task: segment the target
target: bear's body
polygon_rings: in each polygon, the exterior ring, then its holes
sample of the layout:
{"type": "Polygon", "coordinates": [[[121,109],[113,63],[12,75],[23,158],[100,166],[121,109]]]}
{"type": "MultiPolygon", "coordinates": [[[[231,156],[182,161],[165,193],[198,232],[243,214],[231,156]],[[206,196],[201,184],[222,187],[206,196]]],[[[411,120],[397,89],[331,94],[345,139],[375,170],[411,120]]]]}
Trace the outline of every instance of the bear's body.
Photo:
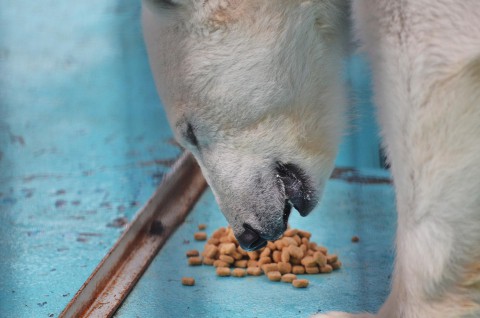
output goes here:
{"type": "MultiPolygon", "coordinates": [[[[244,243],[254,248],[264,239],[275,239],[282,230],[291,204],[306,215],[321,197],[322,188],[332,168],[342,130],[345,126],[346,90],[341,79],[342,59],[349,36],[347,17],[351,10],[354,30],[372,66],[378,117],[396,188],[398,219],[396,264],[391,294],[377,316],[386,318],[463,317],[480,317],[480,2],[475,0],[458,1],[436,0],[354,0],[350,9],[347,1],[245,0],[198,0],[145,1],[144,21],[147,44],[159,91],[179,140],[191,150],[199,162],[224,213],[239,237],[246,233],[257,235],[258,241],[244,243]]],[[[331,313],[317,317],[349,317],[354,315],[331,313]]]]}

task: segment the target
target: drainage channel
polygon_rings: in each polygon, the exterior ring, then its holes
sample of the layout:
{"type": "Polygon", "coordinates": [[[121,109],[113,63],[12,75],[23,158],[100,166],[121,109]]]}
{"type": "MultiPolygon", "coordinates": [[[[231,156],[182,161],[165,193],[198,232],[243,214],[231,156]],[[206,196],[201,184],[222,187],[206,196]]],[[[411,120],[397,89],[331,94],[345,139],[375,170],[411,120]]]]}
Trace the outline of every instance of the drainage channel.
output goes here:
{"type": "Polygon", "coordinates": [[[151,262],[160,249],[179,225],[183,222],[193,206],[205,189],[207,185],[195,160],[189,153],[184,153],[177,161],[154,194],[137,214],[135,218],[66,307],[60,315],[59,318],[82,317],[111,317],[119,307],[151,262]]]}

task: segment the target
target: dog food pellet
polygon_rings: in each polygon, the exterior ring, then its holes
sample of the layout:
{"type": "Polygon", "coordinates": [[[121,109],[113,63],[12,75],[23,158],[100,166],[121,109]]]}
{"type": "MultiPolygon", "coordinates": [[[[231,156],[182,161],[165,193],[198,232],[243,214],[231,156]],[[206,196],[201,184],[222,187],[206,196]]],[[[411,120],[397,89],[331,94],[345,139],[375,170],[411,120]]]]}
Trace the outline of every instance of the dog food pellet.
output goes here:
{"type": "Polygon", "coordinates": [[[197,250],[190,250],[186,252],[186,256],[189,257],[199,256],[199,251],[197,250]]]}
{"type": "Polygon", "coordinates": [[[351,241],[355,243],[359,242],[360,238],[357,236],[353,236],[351,239],[351,241]]]}
{"type": "Polygon", "coordinates": [[[207,225],[205,224],[199,224],[198,226],[198,230],[202,231],[206,229],[207,227],[207,225]]]}
{"type": "Polygon", "coordinates": [[[324,266],[320,268],[320,272],[323,273],[331,273],[333,270],[332,266],[327,264],[327,265],[324,266]]]}
{"type": "Polygon", "coordinates": [[[248,267],[247,270],[247,274],[253,276],[258,276],[262,275],[262,270],[258,267],[248,267]]]}
{"type": "MultiPolygon", "coordinates": [[[[208,240],[206,232],[197,232],[194,236],[196,240],[207,240],[204,250],[200,253],[194,249],[187,252],[189,265],[212,265],[216,267],[216,275],[221,276],[243,277],[247,275],[254,276],[260,276],[265,273],[269,280],[287,282],[298,288],[307,287],[309,283],[307,279],[297,279],[297,275],[308,274],[329,273],[343,266],[335,254],[329,254],[326,248],[310,241],[311,233],[295,229],[288,228],[282,237],[273,242],[268,242],[266,246],[257,251],[247,251],[242,249],[235,237],[231,227],[216,229],[208,240]]],[[[207,228],[200,224],[198,229],[202,231],[207,228]]]]}
{"type": "Polygon", "coordinates": [[[234,243],[222,243],[220,246],[220,253],[223,254],[231,255],[232,254],[236,251],[236,247],[234,243]]]}
{"type": "Polygon", "coordinates": [[[309,282],[308,280],[304,279],[296,279],[292,281],[292,285],[297,288],[306,288],[308,286],[309,282]]]}
{"type": "Polygon", "coordinates": [[[195,279],[190,277],[182,277],[181,281],[182,283],[182,285],[189,286],[194,286],[195,284],[195,279]]]}
{"type": "Polygon", "coordinates": [[[239,261],[235,261],[234,266],[238,268],[247,268],[247,265],[248,261],[246,260],[237,260],[239,261]]]}
{"type": "Polygon", "coordinates": [[[317,262],[315,261],[313,257],[309,256],[306,256],[301,260],[301,264],[305,266],[306,267],[310,267],[317,266],[317,262]]]}
{"type": "Polygon", "coordinates": [[[332,269],[335,270],[340,269],[342,265],[341,261],[337,260],[337,261],[331,264],[332,269]]]}
{"type": "Polygon", "coordinates": [[[232,272],[232,276],[237,277],[242,277],[246,276],[246,271],[244,269],[238,268],[234,268],[232,272]]]}
{"type": "Polygon", "coordinates": [[[252,252],[247,252],[248,255],[251,260],[258,260],[259,256],[258,252],[256,251],[250,251],[252,252]]]}
{"type": "Polygon", "coordinates": [[[280,272],[278,271],[271,271],[270,273],[269,271],[267,275],[269,280],[274,281],[279,281],[281,280],[281,276],[282,276],[280,272]]]}
{"type": "Polygon", "coordinates": [[[288,229],[290,230],[286,230],[284,234],[284,236],[288,237],[292,237],[298,233],[298,230],[296,229],[288,229]]]}
{"type": "Polygon", "coordinates": [[[281,281],[287,283],[292,283],[293,280],[297,279],[297,276],[294,274],[284,274],[283,276],[282,274],[281,281]]]}
{"type": "Polygon", "coordinates": [[[248,260],[247,263],[247,267],[259,267],[258,262],[254,260],[248,260]]]}
{"type": "Polygon", "coordinates": [[[194,233],[194,239],[198,241],[205,241],[207,238],[207,234],[204,232],[198,232],[194,233]]]}
{"type": "Polygon", "coordinates": [[[223,277],[230,276],[231,273],[230,268],[226,267],[217,267],[216,271],[217,275],[223,277]]]}
{"type": "Polygon", "coordinates": [[[272,252],[272,258],[274,262],[278,263],[282,261],[281,258],[281,252],[276,250],[272,252]]]}
{"type": "Polygon", "coordinates": [[[188,264],[191,266],[197,266],[202,264],[202,258],[198,257],[190,257],[188,260],[188,264]]]}
{"type": "Polygon", "coordinates": [[[261,266],[262,269],[265,274],[267,274],[269,272],[274,271],[278,271],[278,265],[274,263],[269,263],[271,264],[265,264],[261,266]]]}
{"type": "Polygon", "coordinates": [[[305,267],[305,270],[307,274],[316,274],[320,273],[320,271],[318,267],[316,266],[314,267],[305,267]]]}
{"type": "Polygon", "coordinates": [[[262,265],[271,263],[271,258],[269,257],[261,257],[263,258],[259,258],[261,259],[257,262],[259,266],[263,266],[262,265]]]}
{"type": "Polygon", "coordinates": [[[319,266],[323,266],[326,265],[327,261],[327,259],[325,255],[321,252],[315,252],[313,256],[313,258],[315,261],[319,266]]]}
{"type": "Polygon", "coordinates": [[[260,257],[260,258],[267,257],[269,257],[271,253],[271,249],[267,247],[261,252],[260,257]]]}
{"type": "Polygon", "coordinates": [[[222,261],[223,261],[229,264],[233,264],[235,261],[236,260],[232,257],[227,255],[220,255],[219,259],[222,261]]]}
{"type": "Polygon", "coordinates": [[[215,238],[211,237],[213,238],[209,238],[207,242],[208,243],[216,246],[220,244],[220,243],[219,239],[215,238]]]}
{"type": "Polygon", "coordinates": [[[292,265],[290,263],[284,262],[279,262],[278,265],[278,269],[282,275],[284,274],[291,273],[292,269],[292,265]]]}
{"type": "Polygon", "coordinates": [[[211,244],[207,244],[202,254],[204,257],[215,258],[219,252],[219,250],[217,246],[211,244]]]}
{"type": "Polygon", "coordinates": [[[309,232],[304,231],[300,230],[298,230],[298,234],[300,237],[304,237],[308,239],[310,239],[311,235],[311,233],[309,232]]]}
{"type": "Polygon", "coordinates": [[[293,266],[292,271],[293,274],[304,274],[305,272],[305,268],[303,266],[295,265],[297,266],[293,266]]]}
{"type": "Polygon", "coordinates": [[[304,251],[299,247],[291,245],[288,247],[288,251],[291,257],[298,259],[302,259],[304,255],[304,251]]]}
{"type": "Polygon", "coordinates": [[[327,263],[330,264],[331,264],[337,261],[338,259],[337,255],[335,254],[330,254],[332,255],[328,255],[327,258],[327,263]]]}
{"type": "Polygon", "coordinates": [[[230,267],[230,264],[221,260],[215,260],[213,264],[213,266],[218,268],[219,267],[230,267]]]}

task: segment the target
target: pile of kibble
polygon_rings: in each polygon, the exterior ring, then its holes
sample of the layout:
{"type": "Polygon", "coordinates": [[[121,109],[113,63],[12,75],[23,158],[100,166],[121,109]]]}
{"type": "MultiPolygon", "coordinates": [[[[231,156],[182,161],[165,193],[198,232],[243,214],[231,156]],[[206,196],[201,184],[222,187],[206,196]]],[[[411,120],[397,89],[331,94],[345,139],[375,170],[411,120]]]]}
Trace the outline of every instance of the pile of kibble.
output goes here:
{"type": "MultiPolygon", "coordinates": [[[[209,238],[201,255],[198,250],[191,250],[187,252],[188,264],[192,266],[203,265],[208,265],[216,267],[217,276],[228,276],[243,277],[247,275],[258,276],[265,274],[272,281],[291,283],[295,287],[299,288],[308,286],[309,281],[305,279],[297,279],[297,275],[308,274],[321,274],[330,273],[342,266],[336,254],[329,254],[326,248],[310,241],[311,233],[295,229],[287,229],[281,238],[273,242],[268,242],[267,246],[257,251],[247,252],[240,247],[230,227],[221,227],[209,238]]],[[[194,236],[195,240],[202,241],[207,240],[207,233],[198,231],[194,236]]],[[[182,284],[191,286],[195,284],[194,278],[183,277],[182,284]]],[[[206,225],[200,224],[199,230],[205,230],[206,225]]]]}

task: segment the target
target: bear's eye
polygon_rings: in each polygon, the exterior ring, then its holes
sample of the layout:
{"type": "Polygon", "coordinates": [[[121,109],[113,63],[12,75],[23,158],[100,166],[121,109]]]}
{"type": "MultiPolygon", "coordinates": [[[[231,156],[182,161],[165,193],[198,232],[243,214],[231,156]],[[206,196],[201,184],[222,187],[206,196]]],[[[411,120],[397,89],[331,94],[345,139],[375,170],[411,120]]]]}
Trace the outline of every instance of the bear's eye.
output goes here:
{"type": "Polygon", "coordinates": [[[192,145],[198,148],[198,141],[196,136],[194,130],[193,126],[188,121],[187,125],[187,129],[184,135],[185,139],[192,145]]]}

